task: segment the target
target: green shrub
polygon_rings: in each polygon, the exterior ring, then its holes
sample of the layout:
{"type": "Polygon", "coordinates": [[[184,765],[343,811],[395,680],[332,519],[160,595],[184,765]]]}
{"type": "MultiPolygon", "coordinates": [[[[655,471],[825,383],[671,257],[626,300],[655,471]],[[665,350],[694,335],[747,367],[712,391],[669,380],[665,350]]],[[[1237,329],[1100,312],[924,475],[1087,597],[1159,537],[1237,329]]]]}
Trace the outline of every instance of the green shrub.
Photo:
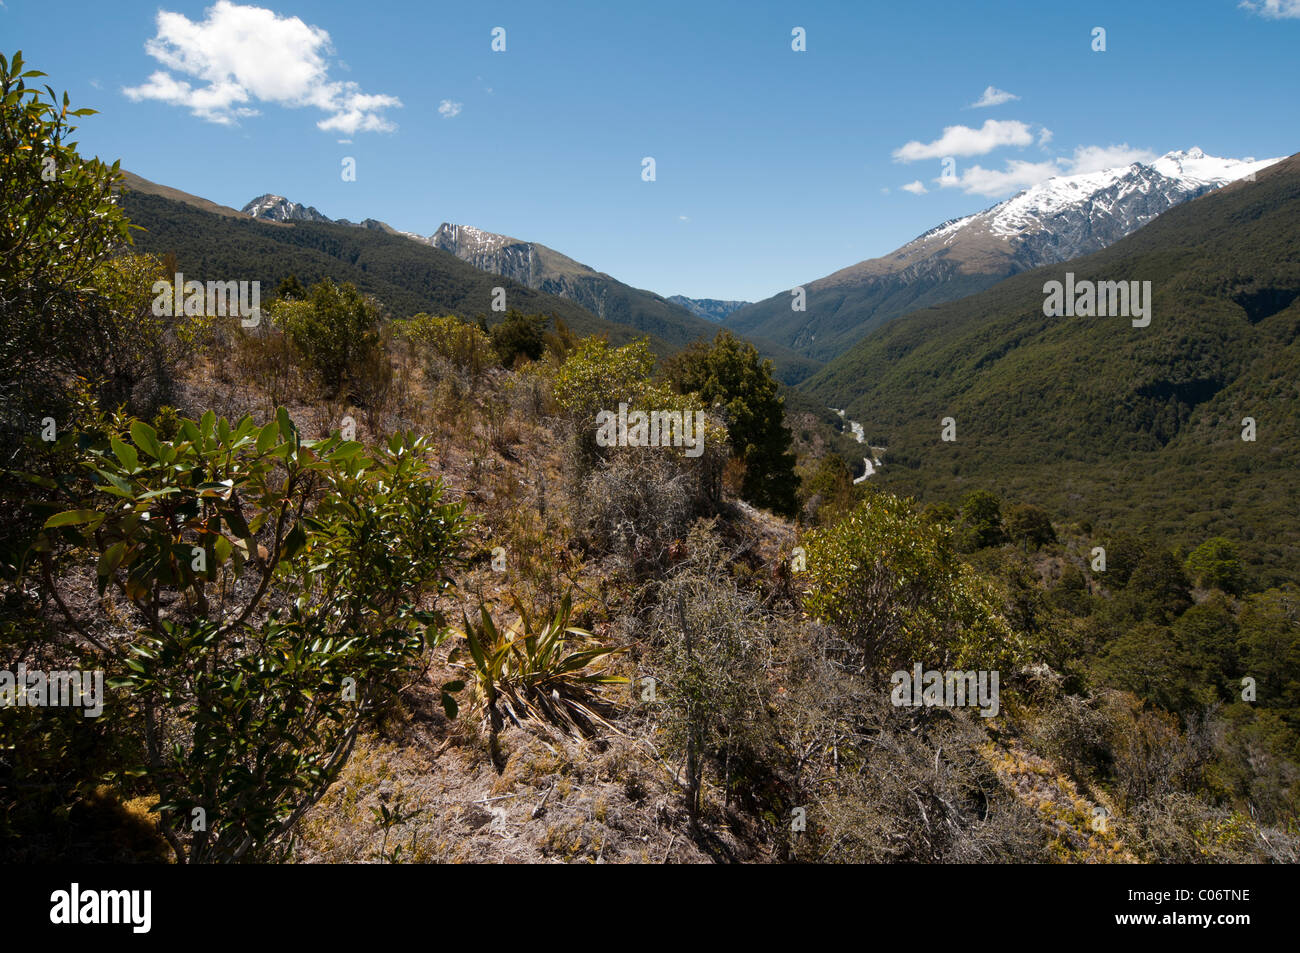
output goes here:
{"type": "Polygon", "coordinates": [[[398,322],[395,327],[395,334],[415,349],[421,349],[437,355],[457,367],[468,371],[478,377],[487,367],[497,364],[499,360],[488,334],[478,327],[453,316],[436,316],[420,313],[405,321],[398,322]]]}
{"type": "Polygon", "coordinates": [[[957,543],[962,552],[971,553],[983,548],[1000,545],[1007,540],[1001,514],[1001,502],[995,494],[985,490],[971,491],[963,500],[960,509],[960,520],[956,529],[957,543]]]}
{"type": "Polygon", "coordinates": [[[1056,534],[1046,510],[1031,504],[1017,504],[1009,508],[1005,520],[1005,529],[1007,537],[1013,542],[1021,544],[1025,549],[1036,549],[1056,541],[1056,534]]]}
{"type": "Polygon", "coordinates": [[[922,663],[927,669],[962,668],[1002,669],[1016,661],[1021,648],[1005,620],[998,614],[992,594],[957,557],[948,530],[917,513],[912,502],[883,492],[868,497],[835,526],[812,529],[805,538],[809,587],[805,605],[815,618],[835,626],[855,645],[868,669],[887,671],[922,663]]]}
{"type": "Polygon", "coordinates": [[[792,435],[784,420],[784,400],[772,371],[771,361],[760,359],[756,347],[735,337],[730,331],[721,331],[710,345],[700,341],[666,361],[665,377],[679,393],[697,395],[706,408],[719,408],[728,430],[733,455],[744,463],[741,494],[746,501],[786,516],[793,516],[798,510],[795,456],[791,451],[792,435]]]}
{"type": "Polygon", "coordinates": [[[282,408],[274,421],[259,427],[248,417],[233,425],[209,412],[199,421],[181,420],[178,437],[167,441],[143,421],[117,418],[102,436],[65,434],[64,442],[85,444],[80,472],[44,480],[50,499],[43,531],[35,546],[45,585],[81,642],[97,651],[132,719],[145,728],[140,764],[128,766],[159,799],[160,828],[181,862],[231,861],[268,855],[283,844],[305,810],[318,800],[347,760],[360,727],[410,676],[425,644],[436,644],[447,634],[439,616],[419,609],[424,598],[447,587],[465,522],[462,505],[443,503],[443,486],[429,474],[424,441],[400,434],[371,451],[337,436],[304,442],[282,408]],[[68,600],[67,593],[85,573],[97,581],[100,600],[68,600]]]}
{"type": "Polygon", "coordinates": [[[356,384],[374,353],[379,350],[378,330],[380,311],[376,303],[362,294],[350,283],[336,284],[328,278],[313,286],[306,300],[283,299],[275,302],[269,310],[274,325],[281,329],[315,372],[331,396],[339,396],[346,386],[356,384]]]}
{"type": "Polygon", "coordinates": [[[1235,543],[1223,537],[1214,537],[1197,546],[1188,556],[1185,565],[1197,586],[1204,588],[1217,588],[1232,594],[1239,594],[1244,590],[1246,582],[1245,569],[1235,543]]]}
{"type": "Polygon", "coordinates": [[[548,318],[541,315],[527,315],[512,309],[506,315],[503,321],[492,328],[490,334],[492,345],[506,367],[513,368],[521,357],[530,360],[538,360],[546,348],[544,333],[548,318]]]}

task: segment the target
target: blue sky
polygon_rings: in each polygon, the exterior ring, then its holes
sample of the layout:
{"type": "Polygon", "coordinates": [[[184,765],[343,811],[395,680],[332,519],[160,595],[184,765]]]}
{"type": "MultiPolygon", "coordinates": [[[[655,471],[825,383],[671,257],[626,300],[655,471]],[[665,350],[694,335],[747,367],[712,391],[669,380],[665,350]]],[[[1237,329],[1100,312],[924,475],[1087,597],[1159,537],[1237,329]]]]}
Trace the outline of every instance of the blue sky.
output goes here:
{"type": "Polygon", "coordinates": [[[162,183],[236,207],[267,191],[313,205],[332,218],[374,218],[426,235],[445,220],[538,241],[633,285],[665,294],[756,300],[891,250],[946,219],[976,211],[1043,177],[1199,145],[1212,155],[1262,158],[1300,151],[1300,0],[1148,2],[860,3],[555,2],[497,3],[275,1],[270,3],[5,1],[0,7],[0,49],[18,50],[79,105],[101,110],[80,124],[80,148],[162,183]],[[941,156],[953,155],[957,184],[940,187],[941,156]],[[806,52],[791,50],[794,27],[806,30],[806,52]],[[1105,28],[1106,52],[1093,51],[1093,28],[1105,28]],[[494,27],[505,28],[505,52],[492,51],[494,27]],[[340,175],[346,157],[356,159],[356,181],[340,175]],[[655,182],[641,177],[646,156],[655,159],[655,182]]]}

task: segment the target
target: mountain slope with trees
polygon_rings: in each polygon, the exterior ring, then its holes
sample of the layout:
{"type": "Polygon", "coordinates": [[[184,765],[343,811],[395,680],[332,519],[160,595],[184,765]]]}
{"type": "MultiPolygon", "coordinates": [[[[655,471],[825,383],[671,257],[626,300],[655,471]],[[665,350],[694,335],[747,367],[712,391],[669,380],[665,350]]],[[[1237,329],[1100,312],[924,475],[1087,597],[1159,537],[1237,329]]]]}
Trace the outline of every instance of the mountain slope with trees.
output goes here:
{"type": "Polygon", "coordinates": [[[1256,182],[1239,182],[1165,213],[1145,228],[1098,253],[1016,276],[981,294],[904,317],[876,331],[804,384],[805,395],[842,407],[865,427],[869,442],[889,447],[880,483],[927,496],[953,496],[975,484],[1013,495],[1032,492],[1061,513],[1100,525],[1146,526],[1171,540],[1199,542],[1196,534],[1233,536],[1265,579],[1294,579],[1300,562],[1300,520],[1295,506],[1277,506],[1300,492],[1300,279],[1300,158],[1292,157],[1260,173],[1256,182]],[[1134,327],[1127,317],[1046,317],[1044,283],[1064,280],[1068,271],[1081,281],[1150,281],[1154,299],[1149,327],[1134,327]],[[955,419],[956,441],[942,441],[943,418],[955,419]],[[1255,420],[1255,440],[1243,440],[1246,417],[1255,420]]]}
{"type": "Polygon", "coordinates": [[[1153,161],[1092,172],[1053,177],[983,211],[939,225],[887,255],[860,262],[805,284],[805,310],[794,311],[789,291],[737,310],[724,323],[738,333],[764,337],[821,360],[830,361],[872,330],[911,311],[954,301],[988,288],[1010,276],[1041,265],[1063,261],[1100,250],[1149,223],[1168,210],[1236,180],[1256,174],[1278,160],[1242,160],[1214,158],[1196,148],[1169,153],[1153,161]]]}
{"type": "MultiPolygon", "coordinates": [[[[120,199],[123,210],[141,230],[133,231],[136,250],[159,255],[174,254],[180,270],[193,280],[258,280],[267,296],[289,274],[310,285],[326,277],[353,282],[359,289],[382,299],[395,317],[408,317],[420,312],[449,313],[472,319],[482,314],[491,325],[505,316],[492,310],[493,287],[505,287],[507,309],[555,316],[577,334],[607,334],[612,342],[624,343],[646,335],[644,331],[599,318],[572,302],[475,269],[447,253],[383,231],[316,222],[272,223],[204,211],[181,201],[139,191],[124,190],[120,199]]],[[[677,349],[651,334],[652,347],[662,355],[677,349]]]]}

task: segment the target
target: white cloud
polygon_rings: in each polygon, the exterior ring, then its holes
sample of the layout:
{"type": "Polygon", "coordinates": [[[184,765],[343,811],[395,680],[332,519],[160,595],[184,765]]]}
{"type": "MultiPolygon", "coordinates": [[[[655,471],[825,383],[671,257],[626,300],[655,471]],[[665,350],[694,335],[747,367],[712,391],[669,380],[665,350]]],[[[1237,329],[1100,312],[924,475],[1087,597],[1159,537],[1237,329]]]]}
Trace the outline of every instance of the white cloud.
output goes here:
{"type": "Polygon", "coordinates": [[[381,111],[403,105],[395,95],[363,93],[355,82],[330,81],[327,55],[333,52],[328,32],[294,17],[282,17],[267,9],[218,0],[198,23],[181,14],[162,10],[156,15],[157,34],[145,43],[146,52],[164,66],[141,85],[122,90],[131,100],[155,100],[190,109],[194,116],[227,126],[238,119],[259,114],[250,103],[259,102],[289,107],[313,107],[329,114],[317,123],[319,129],[349,135],[359,131],[393,131],[396,127],[381,111]],[[172,75],[168,70],[193,78],[196,85],[172,75]]]}
{"type": "Polygon", "coordinates": [[[1300,18],[1300,0],[1260,0],[1256,3],[1249,0],[1244,0],[1238,6],[1256,13],[1263,17],[1270,19],[1300,18]]]}
{"type": "Polygon", "coordinates": [[[1152,150],[1132,148],[1125,143],[1120,145],[1102,146],[1085,146],[1076,148],[1072,160],[1066,160],[1069,174],[1080,174],[1129,165],[1135,162],[1149,162],[1159,157],[1152,150]]]}
{"type": "Polygon", "coordinates": [[[1008,160],[1003,169],[987,169],[977,165],[967,167],[958,175],[934,179],[942,188],[959,188],[965,193],[993,197],[1001,197],[1041,183],[1055,176],[1082,174],[1129,165],[1135,162],[1148,162],[1158,157],[1151,150],[1134,148],[1126,144],[1103,146],[1082,146],[1075,149],[1072,157],[1058,157],[1039,162],[1030,162],[1023,160],[1008,160]]]}
{"type": "Polygon", "coordinates": [[[459,114],[462,110],[464,104],[451,101],[448,99],[442,99],[438,108],[438,113],[444,118],[453,118],[459,114]]]}
{"type": "Polygon", "coordinates": [[[917,195],[926,194],[928,191],[919,179],[910,183],[900,186],[901,189],[910,193],[917,195]]]}
{"type": "Polygon", "coordinates": [[[930,143],[915,141],[909,142],[893,152],[894,160],[906,162],[950,156],[983,155],[1005,145],[1025,146],[1033,142],[1028,124],[1012,120],[1002,121],[989,119],[978,129],[958,125],[945,128],[941,137],[930,143]]]}
{"type": "Polygon", "coordinates": [[[1045,127],[1044,127],[1039,130],[1038,139],[1038,144],[1040,148],[1045,148],[1051,141],[1053,137],[1053,131],[1045,127]]]}
{"type": "Polygon", "coordinates": [[[1020,97],[1009,92],[998,89],[991,85],[985,89],[980,99],[969,107],[972,108],[982,108],[1000,105],[1013,100],[1019,100],[1020,97]]]}
{"type": "Polygon", "coordinates": [[[959,175],[939,178],[935,180],[944,188],[958,187],[968,194],[975,194],[993,197],[1005,195],[1037,184],[1062,173],[1055,159],[1034,163],[1022,160],[1009,160],[1003,170],[986,169],[978,165],[968,167],[959,175]]]}

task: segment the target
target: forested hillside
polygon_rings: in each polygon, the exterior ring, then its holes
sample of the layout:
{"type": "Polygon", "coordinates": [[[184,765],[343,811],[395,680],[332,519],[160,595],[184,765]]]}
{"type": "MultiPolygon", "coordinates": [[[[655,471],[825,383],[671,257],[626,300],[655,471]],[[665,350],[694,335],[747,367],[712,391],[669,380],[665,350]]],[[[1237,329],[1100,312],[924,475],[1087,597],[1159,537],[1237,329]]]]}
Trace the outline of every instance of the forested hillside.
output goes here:
{"type": "Polygon", "coordinates": [[[954,502],[973,485],[1034,498],[1061,514],[1108,532],[1142,531],[1189,549],[1209,534],[1235,538],[1262,583],[1296,581],[1300,563],[1300,430],[1300,159],[1294,157],[1260,173],[1256,182],[1240,182],[1167,212],[1145,228],[1099,253],[1015,277],[986,292],[902,318],[874,333],[806,383],[805,394],[842,408],[864,425],[870,443],[889,446],[880,484],[954,502]],[[1046,317],[1044,283],[1065,280],[1066,271],[1077,281],[1149,281],[1153,296],[1150,325],[1136,328],[1129,317],[1046,317]],[[954,419],[956,440],[943,440],[944,417],[954,419]]]}
{"type": "MultiPolygon", "coordinates": [[[[192,279],[207,281],[210,275],[242,275],[273,290],[281,279],[291,274],[310,284],[327,277],[354,283],[361,290],[381,298],[396,318],[434,310],[473,319],[482,314],[490,324],[504,316],[492,308],[494,287],[505,287],[507,308],[556,316],[578,334],[606,333],[613,342],[626,343],[646,333],[598,317],[574,303],[480,271],[448,253],[381,231],[334,224],[300,222],[288,227],[209,213],[167,198],[128,190],[121,195],[122,208],[140,230],[132,233],[135,246],[140,252],[175,255],[177,266],[192,279]]],[[[674,348],[652,335],[651,340],[658,353],[669,354],[674,348]]]]}

